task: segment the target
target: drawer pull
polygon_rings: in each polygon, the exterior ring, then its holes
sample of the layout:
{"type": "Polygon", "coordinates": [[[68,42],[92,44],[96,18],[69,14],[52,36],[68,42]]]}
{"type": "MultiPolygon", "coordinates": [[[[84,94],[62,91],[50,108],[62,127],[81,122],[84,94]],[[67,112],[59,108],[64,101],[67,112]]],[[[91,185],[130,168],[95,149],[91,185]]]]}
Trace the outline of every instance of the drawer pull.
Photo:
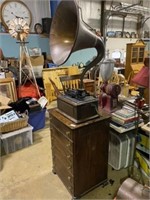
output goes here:
{"type": "Polygon", "coordinates": [[[73,189],[69,186],[68,185],[68,190],[71,191],[73,189]]]}
{"type": "Polygon", "coordinates": [[[70,143],[69,142],[66,146],[66,147],[70,147],[70,143]]]}
{"type": "Polygon", "coordinates": [[[71,166],[68,166],[67,168],[68,170],[71,169],[71,166]]]}
{"type": "Polygon", "coordinates": [[[69,136],[70,134],[69,130],[68,132],[67,130],[66,135],[69,136]]]}
{"type": "Polygon", "coordinates": [[[71,177],[69,176],[67,177],[70,182],[71,178],[71,177]]]}

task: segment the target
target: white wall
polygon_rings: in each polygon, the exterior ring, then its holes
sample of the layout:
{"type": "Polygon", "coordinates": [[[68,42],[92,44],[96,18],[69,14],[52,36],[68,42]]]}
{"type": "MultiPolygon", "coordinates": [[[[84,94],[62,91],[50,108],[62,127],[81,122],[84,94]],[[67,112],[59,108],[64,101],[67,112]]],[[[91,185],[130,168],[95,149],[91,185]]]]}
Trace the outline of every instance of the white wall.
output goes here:
{"type": "Polygon", "coordinates": [[[122,63],[124,63],[126,59],[126,44],[129,43],[134,43],[138,40],[137,39],[129,38],[107,38],[106,47],[106,51],[109,50],[109,57],[112,58],[112,54],[114,51],[118,51],[118,49],[121,53],[121,59],[122,63]]]}

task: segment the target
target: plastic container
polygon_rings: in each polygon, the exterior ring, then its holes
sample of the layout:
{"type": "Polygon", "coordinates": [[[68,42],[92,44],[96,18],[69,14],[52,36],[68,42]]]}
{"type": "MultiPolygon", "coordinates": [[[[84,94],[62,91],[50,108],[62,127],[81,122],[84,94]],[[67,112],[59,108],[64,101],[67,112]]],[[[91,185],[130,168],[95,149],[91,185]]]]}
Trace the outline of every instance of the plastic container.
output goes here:
{"type": "Polygon", "coordinates": [[[112,131],[110,131],[109,151],[109,163],[114,169],[119,170],[123,168],[125,168],[131,166],[133,163],[134,157],[135,139],[135,134],[131,132],[126,133],[122,134],[118,134],[112,131]]]}
{"type": "Polygon", "coordinates": [[[29,113],[29,118],[28,123],[33,127],[33,131],[35,131],[41,129],[45,127],[45,115],[46,109],[42,109],[42,110],[29,113]]]}
{"type": "Polygon", "coordinates": [[[48,63],[48,68],[53,68],[57,66],[56,64],[52,63],[48,63]]]}
{"type": "Polygon", "coordinates": [[[125,134],[121,134],[119,135],[112,131],[110,131],[110,135],[109,148],[109,156],[108,161],[109,165],[111,165],[115,170],[119,170],[123,168],[126,164],[127,157],[127,153],[128,143],[127,138],[125,134]]]}
{"type": "Polygon", "coordinates": [[[32,143],[33,145],[33,136],[32,131],[33,127],[29,125],[27,127],[11,132],[10,132],[6,134],[2,134],[1,136],[2,144],[4,148],[6,154],[8,154],[16,151],[20,149],[22,149],[31,145],[32,143]]]}

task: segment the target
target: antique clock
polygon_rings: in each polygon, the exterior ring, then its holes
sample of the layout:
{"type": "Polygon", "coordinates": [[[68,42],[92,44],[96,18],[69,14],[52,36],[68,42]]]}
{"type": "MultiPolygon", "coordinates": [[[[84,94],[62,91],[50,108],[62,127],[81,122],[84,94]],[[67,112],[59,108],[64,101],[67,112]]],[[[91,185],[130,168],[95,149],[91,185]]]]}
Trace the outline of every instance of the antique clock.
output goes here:
{"type": "Polygon", "coordinates": [[[20,18],[26,21],[26,23],[30,26],[32,21],[32,17],[31,13],[29,9],[25,3],[19,0],[7,0],[5,1],[1,4],[1,20],[6,29],[8,30],[8,27],[11,20],[17,18],[15,19],[20,18]]]}

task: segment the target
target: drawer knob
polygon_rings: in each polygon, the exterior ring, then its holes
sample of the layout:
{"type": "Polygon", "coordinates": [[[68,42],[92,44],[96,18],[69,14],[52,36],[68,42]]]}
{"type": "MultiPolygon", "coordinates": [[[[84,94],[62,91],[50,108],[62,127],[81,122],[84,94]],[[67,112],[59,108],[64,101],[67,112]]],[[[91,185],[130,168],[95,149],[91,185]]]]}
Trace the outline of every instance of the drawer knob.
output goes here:
{"type": "Polygon", "coordinates": [[[71,166],[68,166],[67,168],[68,170],[71,169],[71,166]]]}
{"type": "Polygon", "coordinates": [[[67,130],[66,135],[69,136],[70,134],[69,130],[68,132],[67,130]]]}
{"type": "Polygon", "coordinates": [[[69,186],[68,187],[68,188],[71,192],[72,188],[69,186]]]}
{"type": "Polygon", "coordinates": [[[69,142],[66,146],[66,147],[70,147],[70,143],[69,142]]]}
{"type": "Polygon", "coordinates": [[[71,177],[69,175],[68,178],[69,182],[71,179],[71,177]]]}

